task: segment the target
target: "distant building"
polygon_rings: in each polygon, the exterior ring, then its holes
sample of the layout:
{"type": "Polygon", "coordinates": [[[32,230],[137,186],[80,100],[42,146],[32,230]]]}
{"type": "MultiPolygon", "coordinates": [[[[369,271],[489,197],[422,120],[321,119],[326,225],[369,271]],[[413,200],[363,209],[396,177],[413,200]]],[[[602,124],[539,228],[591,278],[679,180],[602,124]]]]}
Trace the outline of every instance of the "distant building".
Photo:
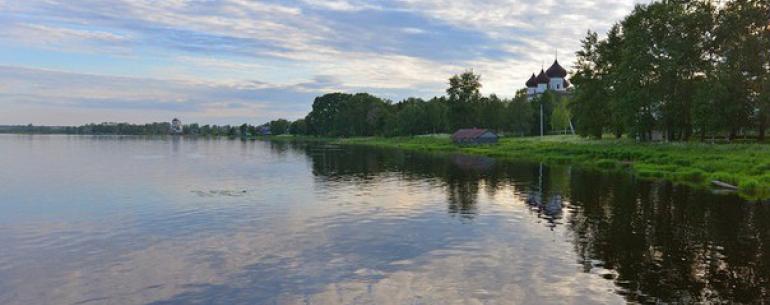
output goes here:
{"type": "Polygon", "coordinates": [[[183,128],[182,123],[179,119],[175,118],[171,121],[170,133],[175,134],[182,134],[183,132],[183,128]]]}
{"type": "Polygon", "coordinates": [[[557,58],[552,65],[546,70],[541,69],[541,70],[537,76],[533,73],[529,80],[526,82],[528,99],[531,99],[540,95],[550,90],[560,94],[568,94],[567,90],[570,86],[570,82],[566,79],[567,75],[567,71],[558,62],[557,58]]]}
{"type": "Polygon", "coordinates": [[[495,133],[489,130],[485,129],[480,129],[475,128],[471,129],[461,129],[455,132],[451,137],[452,141],[456,144],[467,145],[490,144],[497,143],[498,137],[495,133]]]}

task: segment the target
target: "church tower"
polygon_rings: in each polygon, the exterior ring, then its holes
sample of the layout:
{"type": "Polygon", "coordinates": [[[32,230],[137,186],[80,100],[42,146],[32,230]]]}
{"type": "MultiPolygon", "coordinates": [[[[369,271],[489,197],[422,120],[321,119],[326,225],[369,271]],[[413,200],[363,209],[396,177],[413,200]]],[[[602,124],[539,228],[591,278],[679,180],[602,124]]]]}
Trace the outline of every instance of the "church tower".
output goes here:
{"type": "Polygon", "coordinates": [[[570,86],[569,82],[566,78],[568,73],[566,69],[559,64],[558,59],[555,59],[552,65],[546,70],[541,69],[541,70],[537,76],[534,74],[528,79],[526,83],[528,99],[530,99],[546,92],[550,90],[560,94],[568,94],[567,90],[570,86]]]}
{"type": "Polygon", "coordinates": [[[555,59],[554,63],[546,71],[546,75],[549,79],[548,89],[561,92],[566,91],[568,84],[566,80],[567,72],[558,62],[558,59],[555,59]]]}

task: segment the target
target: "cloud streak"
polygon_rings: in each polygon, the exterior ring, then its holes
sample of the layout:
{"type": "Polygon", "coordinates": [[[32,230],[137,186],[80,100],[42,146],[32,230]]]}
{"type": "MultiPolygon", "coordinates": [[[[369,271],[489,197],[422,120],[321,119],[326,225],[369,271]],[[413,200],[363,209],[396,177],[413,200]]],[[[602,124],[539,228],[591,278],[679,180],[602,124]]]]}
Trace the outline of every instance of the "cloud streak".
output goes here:
{"type": "MultiPolygon", "coordinates": [[[[634,0],[554,1],[550,0],[532,1],[493,0],[484,2],[437,0],[366,1],[350,0],[321,1],[311,0],[265,1],[231,0],[212,1],[96,0],[69,1],[55,0],[31,0],[27,1],[0,1],[0,46],[8,47],[0,53],[0,79],[10,80],[11,85],[0,88],[0,107],[18,106],[20,100],[39,105],[37,111],[65,107],[73,109],[153,109],[194,113],[197,117],[214,121],[236,116],[248,117],[266,109],[283,109],[281,115],[296,116],[310,107],[314,94],[335,91],[368,91],[396,100],[410,96],[429,97],[442,94],[447,78],[468,68],[483,74],[484,92],[510,96],[520,88],[530,73],[549,63],[558,48],[561,62],[570,63],[586,29],[603,31],[633,8],[634,0]],[[209,107],[217,102],[249,105],[236,114],[231,109],[209,107]],[[21,65],[12,59],[17,55],[32,57],[21,65]],[[117,77],[125,85],[118,85],[112,77],[117,77]],[[66,88],[67,96],[62,96],[61,88],[66,88]],[[50,105],[53,96],[58,104],[50,105]]],[[[126,117],[137,122],[142,117],[126,117]]],[[[256,117],[269,119],[264,113],[256,117]]]]}

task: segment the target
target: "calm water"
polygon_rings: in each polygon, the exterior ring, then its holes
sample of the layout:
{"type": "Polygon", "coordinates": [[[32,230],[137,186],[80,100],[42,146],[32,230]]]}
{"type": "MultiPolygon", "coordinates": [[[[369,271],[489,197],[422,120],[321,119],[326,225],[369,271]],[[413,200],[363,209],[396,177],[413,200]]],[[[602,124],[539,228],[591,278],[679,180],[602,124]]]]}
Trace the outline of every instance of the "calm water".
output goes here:
{"type": "Polygon", "coordinates": [[[592,304],[717,302],[770,303],[770,204],[745,202],[733,195],[717,195],[662,183],[640,182],[630,177],[527,163],[508,163],[480,157],[436,156],[387,150],[321,145],[198,139],[0,135],[0,304],[535,304],[592,304]]]}

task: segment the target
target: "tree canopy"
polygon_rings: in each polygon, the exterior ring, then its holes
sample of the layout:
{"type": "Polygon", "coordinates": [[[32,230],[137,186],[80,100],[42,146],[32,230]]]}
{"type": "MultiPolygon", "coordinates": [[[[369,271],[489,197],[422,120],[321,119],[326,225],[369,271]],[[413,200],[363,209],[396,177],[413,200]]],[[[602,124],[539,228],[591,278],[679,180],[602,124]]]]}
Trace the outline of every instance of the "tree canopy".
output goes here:
{"type": "Polygon", "coordinates": [[[727,135],[731,140],[741,133],[745,136],[756,135],[761,141],[764,137],[770,113],[767,84],[770,67],[770,2],[763,0],[741,0],[727,1],[719,8],[711,1],[662,1],[636,6],[634,11],[613,27],[603,39],[590,30],[582,41],[582,48],[577,53],[573,82],[576,88],[571,108],[578,131],[581,135],[599,137],[607,131],[619,136],[625,133],[643,140],[652,138],[653,132],[663,133],[669,140],[688,140],[696,132],[703,140],[708,136],[727,135]]]}

